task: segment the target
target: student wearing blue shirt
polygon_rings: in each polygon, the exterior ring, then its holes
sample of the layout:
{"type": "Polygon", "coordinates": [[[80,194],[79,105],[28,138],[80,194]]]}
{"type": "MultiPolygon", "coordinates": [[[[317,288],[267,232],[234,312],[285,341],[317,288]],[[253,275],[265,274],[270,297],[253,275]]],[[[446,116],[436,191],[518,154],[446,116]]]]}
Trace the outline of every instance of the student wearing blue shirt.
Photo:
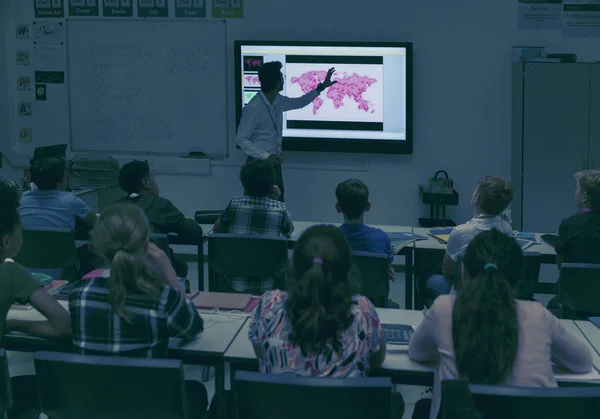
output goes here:
{"type": "Polygon", "coordinates": [[[64,191],[66,184],[65,178],[66,172],[66,165],[64,160],[52,157],[37,160],[33,162],[31,170],[32,181],[38,189],[23,193],[20,204],[19,211],[23,227],[27,229],[52,228],[75,230],[76,218],[81,219],[90,229],[95,224],[97,217],[83,201],[72,193],[64,191]]]}
{"type": "MultiPolygon", "coordinates": [[[[386,254],[391,265],[393,261],[393,254],[390,240],[387,234],[381,230],[376,228],[370,227],[364,224],[364,214],[370,210],[369,193],[367,186],[361,181],[356,179],[349,179],[339,184],[336,189],[336,196],[337,200],[336,207],[337,212],[343,214],[344,222],[340,227],[352,251],[357,251],[386,254]]],[[[396,274],[390,264],[389,271],[389,276],[390,280],[394,280],[396,274]]]]}

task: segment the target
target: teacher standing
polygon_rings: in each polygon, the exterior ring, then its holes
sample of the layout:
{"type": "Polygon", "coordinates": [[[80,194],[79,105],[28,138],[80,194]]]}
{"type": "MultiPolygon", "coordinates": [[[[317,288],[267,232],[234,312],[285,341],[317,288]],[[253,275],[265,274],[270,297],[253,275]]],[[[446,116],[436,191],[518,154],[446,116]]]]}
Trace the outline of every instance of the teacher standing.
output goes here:
{"type": "Polygon", "coordinates": [[[298,98],[290,98],[280,94],[284,86],[284,76],[281,71],[283,63],[277,61],[265,63],[259,68],[258,75],[261,86],[261,91],[253,97],[243,109],[242,117],[238,129],[236,143],[248,156],[248,160],[255,159],[268,159],[275,169],[276,183],[281,192],[279,200],[284,202],[284,190],[281,164],[283,121],[283,112],[303,108],[311,103],[327,88],[336,83],[331,81],[335,68],[329,69],[325,80],[317,85],[315,89],[298,98]]]}

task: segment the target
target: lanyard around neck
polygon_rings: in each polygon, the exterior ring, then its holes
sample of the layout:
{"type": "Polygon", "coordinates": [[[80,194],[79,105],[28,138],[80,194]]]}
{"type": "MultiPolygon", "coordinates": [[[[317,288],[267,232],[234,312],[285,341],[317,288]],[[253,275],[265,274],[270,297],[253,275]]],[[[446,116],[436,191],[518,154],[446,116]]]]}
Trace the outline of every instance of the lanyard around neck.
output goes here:
{"type": "Polygon", "coordinates": [[[274,117],[271,111],[271,108],[268,103],[266,99],[261,95],[261,96],[269,114],[271,120],[273,124],[276,134],[279,134],[279,131],[276,119],[276,116],[274,117]]]}

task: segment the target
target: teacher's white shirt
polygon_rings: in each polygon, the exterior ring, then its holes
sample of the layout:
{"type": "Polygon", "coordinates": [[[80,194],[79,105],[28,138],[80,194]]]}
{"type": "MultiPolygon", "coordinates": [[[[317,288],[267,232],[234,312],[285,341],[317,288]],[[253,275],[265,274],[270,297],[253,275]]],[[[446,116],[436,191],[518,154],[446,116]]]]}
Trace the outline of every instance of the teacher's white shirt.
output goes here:
{"type": "Polygon", "coordinates": [[[310,104],[319,96],[319,92],[315,89],[298,98],[291,98],[278,94],[272,105],[261,90],[243,109],[242,115],[237,134],[236,143],[247,155],[257,159],[267,159],[270,154],[281,154],[282,148],[283,112],[302,108],[310,104]]]}

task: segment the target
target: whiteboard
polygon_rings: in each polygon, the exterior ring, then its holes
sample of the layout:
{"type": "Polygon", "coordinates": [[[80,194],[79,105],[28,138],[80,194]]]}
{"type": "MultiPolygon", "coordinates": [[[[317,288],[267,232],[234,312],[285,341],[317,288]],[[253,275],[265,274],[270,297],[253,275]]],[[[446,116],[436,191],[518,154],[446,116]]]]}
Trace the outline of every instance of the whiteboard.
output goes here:
{"type": "Polygon", "coordinates": [[[226,25],[223,21],[151,20],[86,20],[69,20],[67,24],[68,74],[70,108],[71,142],[72,151],[95,151],[185,155],[192,151],[203,152],[207,155],[225,155],[227,150],[227,84],[226,25]]]}

